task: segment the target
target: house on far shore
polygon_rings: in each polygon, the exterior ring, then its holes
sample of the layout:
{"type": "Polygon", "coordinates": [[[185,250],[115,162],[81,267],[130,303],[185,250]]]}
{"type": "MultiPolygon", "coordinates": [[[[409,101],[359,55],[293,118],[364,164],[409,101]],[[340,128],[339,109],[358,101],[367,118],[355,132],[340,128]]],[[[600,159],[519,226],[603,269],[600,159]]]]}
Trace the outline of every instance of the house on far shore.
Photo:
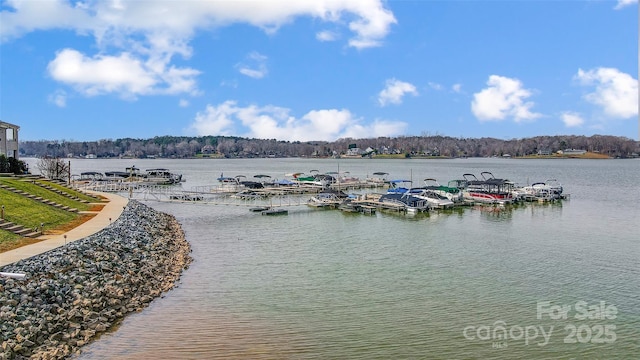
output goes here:
{"type": "Polygon", "coordinates": [[[215,154],[216,150],[212,145],[206,145],[201,148],[201,153],[204,155],[208,155],[215,154]]]}
{"type": "Polygon", "coordinates": [[[4,155],[7,157],[12,157],[18,160],[18,132],[20,128],[19,126],[1,121],[0,122],[0,154],[4,155]]]}
{"type": "Polygon", "coordinates": [[[566,156],[567,155],[582,155],[586,154],[587,151],[586,150],[574,149],[566,149],[562,151],[561,154],[566,156]]]}

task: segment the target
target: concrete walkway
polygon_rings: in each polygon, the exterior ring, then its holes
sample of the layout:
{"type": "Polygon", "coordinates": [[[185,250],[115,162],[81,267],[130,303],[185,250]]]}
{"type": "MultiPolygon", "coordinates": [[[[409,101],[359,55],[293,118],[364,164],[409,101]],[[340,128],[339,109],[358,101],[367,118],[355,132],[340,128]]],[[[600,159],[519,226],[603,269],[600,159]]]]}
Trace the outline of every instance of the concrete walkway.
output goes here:
{"type": "Polygon", "coordinates": [[[104,208],[92,218],[86,222],[64,233],[55,235],[44,235],[38,238],[43,240],[36,243],[28,245],[12,250],[6,252],[0,253],[0,267],[47,251],[73,241],[81,239],[98,232],[107,226],[118,218],[128,203],[128,199],[118,195],[110,193],[96,192],[97,194],[107,198],[109,202],[105,203],[104,208]]]}

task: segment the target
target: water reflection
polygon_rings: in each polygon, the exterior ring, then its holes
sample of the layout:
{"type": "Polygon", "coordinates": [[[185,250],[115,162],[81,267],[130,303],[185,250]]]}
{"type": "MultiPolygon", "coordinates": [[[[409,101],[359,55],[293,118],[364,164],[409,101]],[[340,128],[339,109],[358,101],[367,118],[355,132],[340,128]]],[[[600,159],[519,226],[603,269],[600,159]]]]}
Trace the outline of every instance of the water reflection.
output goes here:
{"type": "Polygon", "coordinates": [[[528,212],[530,213],[532,217],[545,217],[550,216],[557,217],[562,215],[563,201],[555,201],[557,202],[543,203],[531,203],[527,208],[528,212]]]}
{"type": "Polygon", "coordinates": [[[504,221],[511,220],[513,216],[514,208],[518,205],[480,205],[476,206],[473,206],[472,210],[477,211],[481,214],[483,219],[493,221],[504,221]]]}

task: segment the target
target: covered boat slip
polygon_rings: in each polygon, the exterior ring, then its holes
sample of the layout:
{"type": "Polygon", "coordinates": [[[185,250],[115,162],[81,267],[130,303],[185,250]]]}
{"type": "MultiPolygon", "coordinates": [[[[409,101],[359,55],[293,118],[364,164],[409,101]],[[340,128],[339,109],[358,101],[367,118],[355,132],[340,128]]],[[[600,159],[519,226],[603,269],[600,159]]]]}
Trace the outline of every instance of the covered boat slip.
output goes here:
{"type": "Polygon", "coordinates": [[[83,172],[79,175],[71,175],[71,181],[74,185],[83,187],[90,190],[113,192],[107,189],[127,187],[153,185],[170,185],[177,184],[184,181],[182,174],[172,173],[169,169],[161,168],[147,169],[144,173],[134,166],[125,168],[125,171],[106,171],[104,172],[90,171],[83,172]]]}

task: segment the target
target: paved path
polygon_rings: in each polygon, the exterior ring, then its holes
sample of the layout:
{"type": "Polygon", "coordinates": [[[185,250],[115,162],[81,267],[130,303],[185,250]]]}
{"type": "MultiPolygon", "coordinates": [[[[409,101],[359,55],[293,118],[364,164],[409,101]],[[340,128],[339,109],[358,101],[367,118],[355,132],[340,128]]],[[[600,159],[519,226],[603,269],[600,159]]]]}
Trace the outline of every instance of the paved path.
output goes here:
{"type": "Polygon", "coordinates": [[[118,195],[110,193],[101,193],[96,193],[109,199],[109,201],[95,216],[86,222],[64,233],[55,235],[44,235],[38,238],[43,240],[41,241],[6,252],[0,253],[0,267],[47,251],[73,241],[81,239],[98,232],[107,226],[118,218],[128,203],[128,199],[118,195]]]}

